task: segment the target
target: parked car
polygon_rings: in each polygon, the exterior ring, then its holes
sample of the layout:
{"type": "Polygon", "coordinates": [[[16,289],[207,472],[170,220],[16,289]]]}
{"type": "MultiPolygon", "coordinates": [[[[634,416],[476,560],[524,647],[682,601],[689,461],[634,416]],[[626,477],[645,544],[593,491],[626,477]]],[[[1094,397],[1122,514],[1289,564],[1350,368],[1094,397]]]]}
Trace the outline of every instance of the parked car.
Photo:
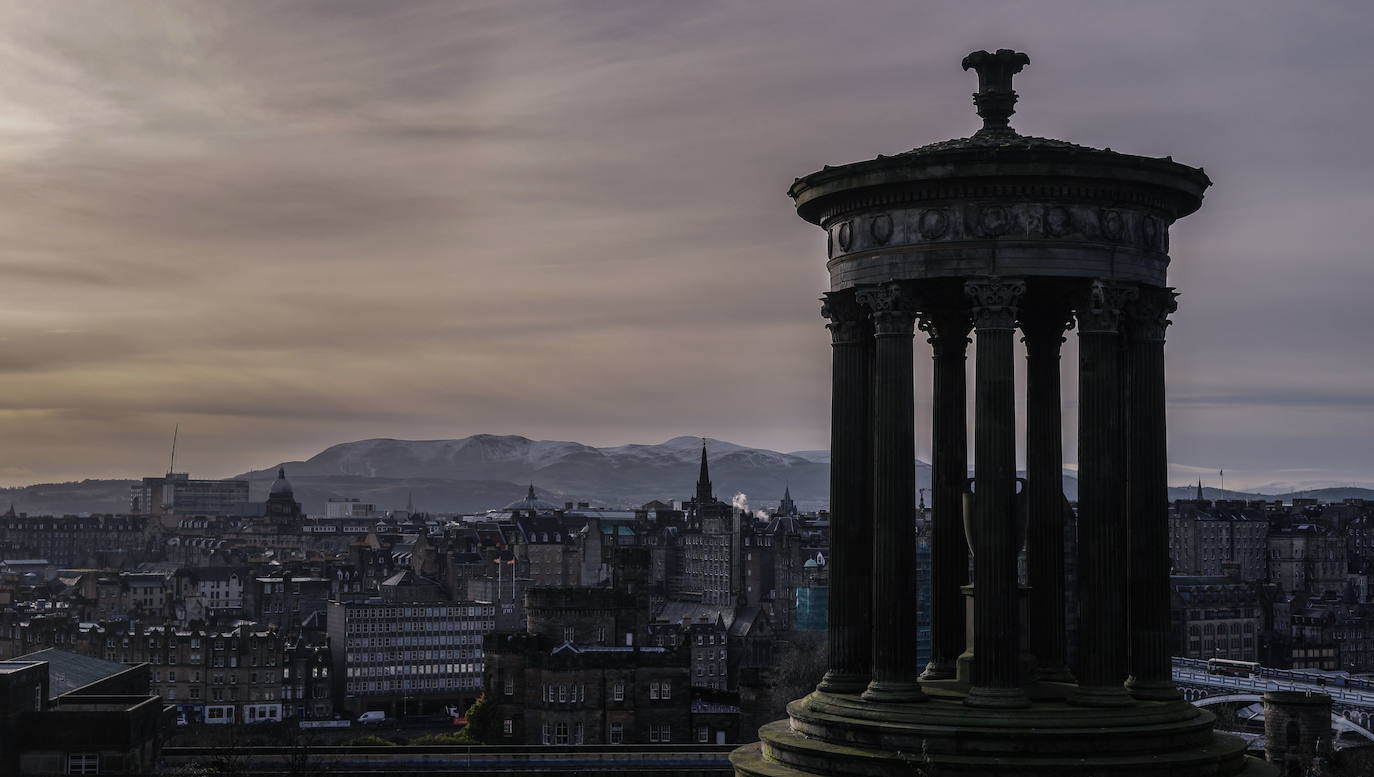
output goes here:
{"type": "Polygon", "coordinates": [[[374,725],[384,723],[386,720],[385,712],[378,710],[371,710],[365,712],[357,718],[357,722],[361,725],[374,725]]]}

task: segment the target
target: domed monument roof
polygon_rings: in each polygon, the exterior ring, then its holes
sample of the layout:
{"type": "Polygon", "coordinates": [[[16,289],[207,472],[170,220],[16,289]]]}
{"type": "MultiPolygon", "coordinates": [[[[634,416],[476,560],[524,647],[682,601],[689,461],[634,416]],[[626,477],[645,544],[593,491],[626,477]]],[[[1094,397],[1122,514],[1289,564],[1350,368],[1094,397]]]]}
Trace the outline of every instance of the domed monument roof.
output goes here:
{"type": "Polygon", "coordinates": [[[1168,226],[1199,208],[1210,181],[1202,170],[1162,158],[1129,155],[1053,139],[1021,135],[1008,124],[1017,99],[1011,77],[1030,62],[1026,54],[1007,50],[974,52],[964,59],[963,68],[978,70],[979,88],[972,98],[984,126],[970,136],[928,144],[893,155],[829,167],[796,179],[789,190],[799,216],[829,232],[828,253],[833,290],[886,281],[965,277],[971,275],[1089,277],[1164,285],[1168,260],[1168,226]]]}
{"type": "Polygon", "coordinates": [[[275,496],[293,496],[293,488],[289,480],[287,480],[284,471],[284,466],[280,466],[278,470],[277,479],[273,482],[268,495],[275,496]]]}
{"type": "Polygon", "coordinates": [[[550,512],[559,509],[559,507],[549,502],[538,499],[535,492],[534,486],[530,484],[526,498],[512,502],[503,509],[509,511],[544,512],[550,512]]]}

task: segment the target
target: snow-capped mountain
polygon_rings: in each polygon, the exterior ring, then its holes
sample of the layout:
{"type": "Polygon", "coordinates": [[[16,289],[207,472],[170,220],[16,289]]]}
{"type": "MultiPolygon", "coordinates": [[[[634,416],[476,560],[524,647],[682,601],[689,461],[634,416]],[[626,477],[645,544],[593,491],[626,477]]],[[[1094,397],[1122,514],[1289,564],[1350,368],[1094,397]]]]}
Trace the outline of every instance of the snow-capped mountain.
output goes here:
{"type": "MultiPolygon", "coordinates": [[[[695,489],[702,442],[698,437],[678,437],[656,445],[635,444],[598,448],[575,442],[531,440],[520,436],[476,435],[462,439],[418,441],[374,439],[334,445],[308,460],[282,463],[307,509],[313,509],[319,479],[329,479],[329,495],[356,496],[345,491],[352,479],[358,488],[378,485],[362,481],[389,480],[449,481],[458,492],[473,481],[511,483],[513,501],[530,483],[552,501],[588,501],[614,506],[634,506],[655,499],[667,500],[689,498],[695,489]]],[[[712,480],[718,497],[728,500],[736,493],[746,493],[758,505],[775,505],[787,487],[802,509],[823,507],[828,499],[828,465],[801,457],[708,438],[706,443],[712,480]]],[[[422,500],[417,493],[416,509],[447,510],[478,509],[454,493],[454,505],[435,504],[441,494],[427,492],[422,500]]],[[[276,465],[241,475],[254,483],[255,492],[275,479],[276,465]]]]}

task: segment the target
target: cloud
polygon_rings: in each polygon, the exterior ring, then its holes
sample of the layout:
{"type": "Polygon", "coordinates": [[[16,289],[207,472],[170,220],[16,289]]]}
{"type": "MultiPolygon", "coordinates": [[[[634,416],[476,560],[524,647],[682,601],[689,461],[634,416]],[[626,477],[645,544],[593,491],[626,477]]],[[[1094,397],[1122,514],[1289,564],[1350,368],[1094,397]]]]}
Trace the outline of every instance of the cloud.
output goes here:
{"type": "MultiPolygon", "coordinates": [[[[1300,9],[1279,3],[1108,5],[993,3],[967,8],[877,1],[858,9],[817,2],[612,3],[578,7],[518,2],[248,2],[192,9],[160,2],[92,3],[69,0],[0,8],[0,380],[0,482],[151,473],[161,466],[171,424],[183,422],[187,467],[222,476],[365,436],[443,437],[495,431],[612,444],[698,432],[786,450],[825,447],[827,437],[829,347],[814,300],[827,284],[820,233],[796,218],[783,191],[797,174],[968,133],[976,126],[959,58],[972,48],[1021,47],[1031,54],[1014,123],[1022,131],[1204,165],[1216,183],[1202,211],[1175,227],[1172,278],[1183,294],[1169,345],[1173,458],[1266,472],[1295,467],[1336,470],[1371,459],[1368,410],[1371,263],[1361,230],[1370,206],[1369,105],[1357,99],[1374,56],[1361,37],[1374,12],[1359,6],[1300,9]]],[[[1065,413],[1075,410],[1072,343],[1065,352],[1065,413]]]]}

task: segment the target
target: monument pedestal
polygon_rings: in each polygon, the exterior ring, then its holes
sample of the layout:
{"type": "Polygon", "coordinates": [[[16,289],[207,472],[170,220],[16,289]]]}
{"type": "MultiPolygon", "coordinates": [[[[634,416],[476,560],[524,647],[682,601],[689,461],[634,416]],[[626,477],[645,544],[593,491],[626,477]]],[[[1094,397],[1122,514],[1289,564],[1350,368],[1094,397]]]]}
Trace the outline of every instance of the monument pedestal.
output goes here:
{"type": "MultiPolygon", "coordinates": [[[[966,632],[966,650],[957,658],[955,680],[959,686],[966,688],[972,684],[972,670],[975,646],[974,628],[975,586],[966,585],[961,587],[965,602],[967,627],[966,632]]],[[[1021,636],[1021,676],[1028,679],[1037,677],[1038,673],[1037,659],[1030,651],[1029,630],[1023,630],[1021,636]]],[[[1018,606],[1022,622],[1027,622],[1031,589],[1025,586],[1020,586],[1018,606]]]]}
{"type": "Polygon", "coordinates": [[[887,705],[865,702],[856,696],[816,693],[788,705],[789,719],[768,724],[759,730],[761,742],[738,748],[730,757],[737,774],[746,777],[801,777],[805,775],[864,775],[868,777],[910,777],[914,774],[969,777],[1062,777],[1075,774],[1084,777],[1271,777],[1277,773],[1267,763],[1245,757],[1246,743],[1238,737],[1213,733],[1214,715],[1182,701],[1141,702],[1129,708],[1090,709],[1038,698],[1030,709],[979,709],[962,704],[961,694],[929,689],[929,700],[918,705],[887,705]]]}

